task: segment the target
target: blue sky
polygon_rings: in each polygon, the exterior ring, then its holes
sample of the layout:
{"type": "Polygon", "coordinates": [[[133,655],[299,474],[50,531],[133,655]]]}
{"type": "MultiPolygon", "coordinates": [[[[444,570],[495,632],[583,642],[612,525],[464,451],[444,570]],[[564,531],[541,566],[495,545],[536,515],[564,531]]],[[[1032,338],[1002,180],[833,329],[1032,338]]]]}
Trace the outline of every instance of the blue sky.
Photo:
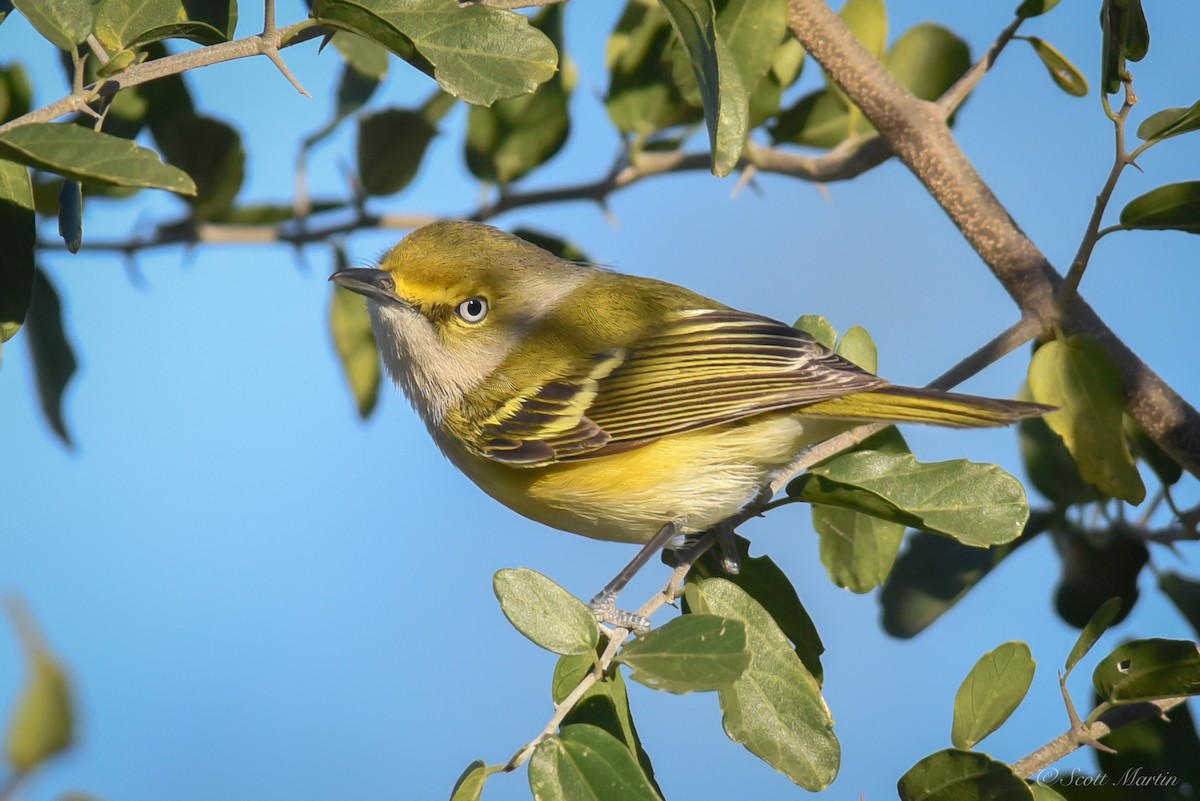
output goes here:
{"type": "MultiPolygon", "coordinates": [[[[0,589],[22,595],[73,676],[80,714],[79,744],[35,780],[27,797],[46,800],[75,788],[110,799],[446,798],[458,773],[474,758],[500,763],[540,730],[550,714],[549,679],[554,660],[509,627],[492,596],[491,575],[501,567],[532,566],[587,599],[631,556],[632,548],[570,537],[523,519],[486,498],[442,459],[403,399],[389,387],[370,422],[357,421],[326,331],[332,259],[328,248],[223,247],[160,250],[138,257],[132,275],[118,258],[88,253],[87,240],[119,237],[179,209],[166,195],[145,193],[132,208],[88,205],[82,254],[45,253],[42,260],[61,290],[81,368],[65,403],[77,450],[65,452],[38,417],[28,360],[19,338],[6,346],[0,376],[0,442],[9,470],[1,487],[0,589]]],[[[617,269],[682,283],[724,302],[790,321],[802,313],[824,313],[840,329],[864,324],[880,346],[880,373],[900,383],[922,384],[1016,320],[1016,308],[905,168],[891,162],[857,181],[820,188],[767,175],[734,198],[734,181],[696,174],[651,180],[613,196],[607,216],[590,204],[524,209],[495,221],[558,232],[617,269]]],[[[1076,636],[1051,611],[1057,561],[1046,538],[1024,549],[915,641],[893,641],[879,631],[877,599],[836,589],[823,572],[806,510],[790,506],[742,529],[792,577],[825,642],[826,694],[844,750],[836,797],[888,797],[898,776],[924,755],[948,745],[953,692],[979,655],[1009,639],[1027,641],[1039,663],[1030,698],[983,750],[1013,761],[1067,728],[1054,676],[1076,636]]],[[[1112,134],[1095,97],[1071,99],[1054,87],[1030,48],[1015,41],[960,115],[957,132],[965,151],[1020,225],[1058,266],[1070,262],[1112,158],[1112,134]]],[[[1191,345],[1200,333],[1200,241],[1179,233],[1133,233],[1102,239],[1081,291],[1117,332],[1187,398],[1200,399],[1191,345]]],[[[297,143],[329,114],[338,57],[308,44],[284,54],[315,100],[300,98],[265,59],[219,65],[191,76],[201,109],[243,128],[250,155],[245,199],[288,199],[297,143]]],[[[789,797],[795,786],[724,737],[715,695],[665,696],[632,685],[634,715],[667,797],[789,797]]],[[[567,10],[568,49],[579,64],[573,135],[562,155],[526,181],[532,189],[603,175],[619,145],[603,109],[603,47],[616,10],[575,2],[567,10]]],[[[1133,118],[1198,99],[1200,6],[1150,7],[1152,48],[1135,72],[1141,103],[1133,118]]],[[[452,215],[475,207],[479,191],[462,164],[459,109],[410,190],[378,208],[452,215]]],[[[931,15],[966,38],[977,56],[1011,17],[1001,4],[892,2],[892,37],[931,15]]],[[[965,457],[1021,471],[1013,432],[954,432],[914,428],[905,433],[922,461],[965,457]]],[[[1095,81],[1099,44],[1096,5],[1071,1],[1026,27],[1061,49],[1095,81]]],[[[1119,185],[1109,219],[1125,201],[1165,182],[1199,178],[1200,136],[1152,149],[1119,185]]],[[[55,57],[15,15],[0,27],[0,60],[21,59],[33,71],[42,104],[65,91],[55,57]]],[[[1156,592],[1147,573],[1143,601],[1115,636],[1191,636],[1184,623],[1156,592]]],[[[339,193],[354,141],[345,130],[314,155],[312,182],[320,192],[339,193]]],[[[428,79],[396,61],[376,106],[410,104],[431,90],[428,79]]],[[[1026,356],[1016,353],[965,386],[973,392],[1012,396],[1022,380],[1026,356]]],[[[15,638],[0,628],[0,716],[5,715],[23,675],[15,638]]],[[[345,243],[353,262],[369,262],[400,236],[387,231],[356,233],[345,243]]],[[[1154,564],[1196,575],[1196,548],[1156,550],[1154,564]]],[[[524,774],[491,779],[486,799],[528,798],[524,774]]],[[[626,597],[647,598],[667,576],[651,567],[626,597]]],[[[1090,661],[1072,683],[1081,704],[1088,698],[1090,661]]],[[[239,34],[254,32],[258,12],[244,3],[239,34]]],[[[281,23],[301,17],[300,3],[281,3],[281,23]]],[[[1184,479],[1182,501],[1196,503],[1195,481],[1184,479]]],[[[810,64],[803,86],[820,81],[810,64]]],[[[1090,755],[1065,764],[1091,767],[1090,755]]]]}

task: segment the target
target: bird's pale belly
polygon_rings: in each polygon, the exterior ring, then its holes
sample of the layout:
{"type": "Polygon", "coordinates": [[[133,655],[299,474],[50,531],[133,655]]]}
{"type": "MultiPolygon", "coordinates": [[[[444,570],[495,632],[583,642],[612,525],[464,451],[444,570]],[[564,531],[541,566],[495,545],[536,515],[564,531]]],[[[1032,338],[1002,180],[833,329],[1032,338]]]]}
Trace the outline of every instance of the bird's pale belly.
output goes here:
{"type": "Polygon", "coordinates": [[[756,496],[762,487],[803,448],[849,427],[841,421],[813,420],[776,412],[721,426],[668,436],[648,445],[622,453],[536,468],[520,468],[488,461],[447,442],[440,443],[450,460],[492,497],[521,514],[549,526],[596,539],[641,543],[649,540],[666,522],[675,521],[686,534],[705,530],[733,515],[756,496]]]}

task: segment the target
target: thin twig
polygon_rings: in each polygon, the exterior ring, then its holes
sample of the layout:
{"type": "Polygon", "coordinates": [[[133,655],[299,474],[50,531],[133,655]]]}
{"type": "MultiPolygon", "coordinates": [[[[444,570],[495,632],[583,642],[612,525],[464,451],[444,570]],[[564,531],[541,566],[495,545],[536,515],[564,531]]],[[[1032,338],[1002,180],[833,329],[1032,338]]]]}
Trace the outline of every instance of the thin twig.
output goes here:
{"type": "Polygon", "coordinates": [[[1132,161],[1125,148],[1125,127],[1128,115],[1136,100],[1130,79],[1125,84],[1125,100],[1120,111],[1110,115],[1114,126],[1115,152],[1114,162],[1105,183],[1096,198],[1095,204],[1078,250],[1058,294],[1058,305],[1061,313],[1065,314],[1076,297],[1079,286],[1096,244],[1101,236],[1100,225],[1105,211],[1122,172],[1132,161]]]}
{"type": "MultiPolygon", "coordinates": [[[[1166,712],[1186,702],[1188,698],[1184,696],[1115,707],[1090,725],[1089,733],[1092,737],[1101,738],[1121,727],[1145,720],[1164,716],[1166,712]]],[[[1077,732],[1073,728],[1011,765],[1013,772],[1019,776],[1031,778],[1040,771],[1087,744],[1079,738],[1077,732]]]]}

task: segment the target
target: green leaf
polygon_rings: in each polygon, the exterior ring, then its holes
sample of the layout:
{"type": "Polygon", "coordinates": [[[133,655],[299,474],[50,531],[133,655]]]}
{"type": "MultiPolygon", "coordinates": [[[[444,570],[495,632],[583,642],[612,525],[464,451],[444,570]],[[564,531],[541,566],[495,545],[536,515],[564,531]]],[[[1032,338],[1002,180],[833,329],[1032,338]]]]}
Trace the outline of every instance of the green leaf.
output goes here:
{"type": "Polygon", "coordinates": [[[18,774],[26,773],[69,746],[73,739],[73,716],[70,686],[66,675],[45,643],[24,606],[11,599],[6,607],[25,653],[28,670],[25,686],[15,704],[7,729],[6,750],[9,763],[18,774]]]}
{"type": "MultiPolygon", "coordinates": [[[[574,70],[564,60],[564,67],[529,95],[497,102],[488,108],[473,106],[469,111],[465,146],[467,167],[479,179],[505,185],[522,177],[554,156],[566,142],[570,128],[568,104],[573,82],[565,76],[574,70]]],[[[533,19],[534,26],[548,36],[558,50],[562,51],[563,5],[550,5],[542,9],[533,19]]]]}
{"type": "Polygon", "coordinates": [[[910,454],[889,454],[872,451],[849,453],[811,469],[788,486],[786,494],[803,501],[837,506],[953,537],[966,544],[982,547],[1010,542],[1022,532],[1029,513],[1021,483],[997,466],[972,463],[965,460],[921,464],[910,454]]]}
{"type": "Polygon", "coordinates": [[[558,258],[570,261],[586,263],[590,261],[586,254],[574,242],[526,227],[513,228],[511,233],[549,252],[558,258]]]}
{"type": "Polygon", "coordinates": [[[784,40],[777,48],[772,58],[771,71],[783,89],[790,87],[797,81],[802,72],[806,54],[805,48],[794,37],[789,35],[784,40]]]}
{"type": "Polygon", "coordinates": [[[1157,142],[1172,137],[1200,129],[1200,101],[1187,108],[1169,108],[1155,113],[1146,118],[1138,127],[1137,134],[1140,138],[1148,142],[1157,142]]]}
{"type": "Polygon", "coordinates": [[[1040,418],[1026,418],[1018,422],[1019,442],[1028,479],[1039,492],[1059,508],[1096,501],[1104,497],[1101,492],[1082,478],[1076,463],[1060,437],[1040,418]]]}
{"type": "Polygon", "coordinates": [[[175,167],[162,163],[157,154],[130,141],[71,124],[32,123],[0,133],[0,157],[81,181],[97,181],[110,184],[163,189],[185,195],[195,195],[196,186],[187,174],[175,167]]]}
{"type": "Polygon", "coordinates": [[[24,115],[31,110],[32,98],[32,88],[25,70],[19,63],[12,63],[0,69],[0,123],[6,122],[24,115]]]}
{"type": "Polygon", "coordinates": [[[898,82],[920,99],[934,101],[938,99],[965,74],[972,64],[969,47],[964,40],[945,27],[931,23],[921,23],[906,31],[890,48],[884,62],[898,82]]]}
{"type": "Polygon", "coordinates": [[[1113,622],[1120,622],[1131,612],[1139,597],[1138,577],[1149,558],[1148,548],[1141,539],[1122,530],[1119,526],[1098,536],[1092,536],[1062,522],[1054,540],[1062,562],[1062,576],[1055,593],[1055,609],[1064,621],[1081,630],[1104,604],[1114,597],[1120,598],[1121,607],[1113,622]]]}
{"type": "Polygon", "coordinates": [[[670,22],[665,12],[658,4],[648,5],[636,0],[629,0],[609,40],[606,51],[606,65],[611,80],[605,103],[611,121],[623,132],[645,137],[672,126],[692,123],[704,118],[701,110],[686,102],[672,75],[672,60],[666,57],[674,38],[670,22]]]}
{"type": "Polygon", "coordinates": [[[454,785],[451,796],[449,801],[480,801],[484,785],[489,773],[486,763],[481,760],[475,760],[468,765],[454,785]]]}
{"type": "MultiPolygon", "coordinates": [[[[652,764],[640,741],[629,705],[626,683],[620,671],[613,668],[603,679],[591,685],[564,718],[561,727],[579,724],[590,724],[603,729],[625,745],[655,789],[662,795],[655,781],[652,764]]],[[[561,656],[553,672],[552,695],[555,705],[561,703],[567,696],[596,665],[596,652],[561,656]]]]}
{"type": "Polygon", "coordinates": [[[899,556],[879,597],[882,614],[881,626],[890,636],[908,638],[918,634],[958,602],[965,594],[1014,551],[1044,531],[1053,518],[1048,513],[1034,511],[1021,537],[1006,545],[985,549],[966,546],[954,540],[918,531],[911,535],[907,549],[899,556]]]}
{"type": "Polygon", "coordinates": [[[715,9],[712,0],[663,0],[662,4],[689,57],[700,93],[713,154],[712,173],[720,178],[731,173],[740,158],[748,134],[749,94],[733,55],[717,35],[715,9]]]}
{"type": "Polygon", "coordinates": [[[1100,697],[1111,703],[1129,703],[1200,694],[1200,647],[1192,641],[1160,639],[1156,638],[1135,640],[1120,646],[1099,663],[1093,673],[1093,684],[1100,697]]]}
{"type": "Polygon", "coordinates": [[[359,174],[364,188],[368,194],[379,196],[393,194],[405,188],[416,175],[429,144],[438,132],[418,111],[392,108],[360,118],[356,149],[359,174]]]}
{"type": "Polygon", "coordinates": [[[813,527],[820,537],[820,560],[836,585],[860,594],[868,592],[883,583],[891,571],[904,536],[905,526],[851,510],[822,504],[812,504],[813,527]]]}
{"type": "Polygon", "coordinates": [[[210,45],[232,40],[238,17],[236,0],[100,0],[93,7],[95,16],[94,31],[101,44],[110,52],[138,47],[153,42],[174,38],[186,39],[202,45],[210,45]]]}
{"type": "MultiPolygon", "coordinates": [[[[379,356],[369,314],[361,296],[333,285],[330,304],[329,323],[332,340],[346,379],[354,399],[359,417],[364,420],[369,418],[377,403],[382,374],[379,356]]],[[[339,271],[347,267],[344,253],[340,248],[336,251],[339,271]]]]}
{"type": "Polygon", "coordinates": [[[5,242],[0,257],[0,344],[15,335],[25,321],[32,297],[34,281],[34,251],[36,244],[36,221],[31,180],[27,167],[0,159],[0,241],[5,242]]]}
{"type": "Polygon", "coordinates": [[[240,133],[235,128],[217,119],[198,115],[176,117],[170,136],[159,140],[165,155],[172,165],[181,169],[193,179],[196,187],[195,197],[190,200],[195,216],[202,220],[209,220],[222,215],[230,209],[244,181],[246,156],[240,133]]]}
{"type": "Polygon", "coordinates": [[[1158,575],[1158,586],[1186,619],[1200,638],[1200,581],[1182,576],[1172,571],[1166,571],[1158,575]]]}
{"type": "Polygon", "coordinates": [[[860,326],[853,326],[845,332],[837,346],[836,353],[852,362],[861,368],[873,374],[877,374],[878,364],[878,355],[876,346],[866,329],[860,326]]]}
{"type": "Polygon", "coordinates": [[[1137,425],[1131,417],[1125,415],[1123,419],[1123,427],[1133,454],[1147,464],[1162,483],[1167,486],[1175,485],[1182,477],[1182,467],[1137,425]]]}
{"type": "Polygon", "coordinates": [[[1032,801],[1033,795],[1028,785],[1005,764],[992,759],[984,754],[953,749],[946,749],[925,757],[901,777],[897,786],[900,801],[967,801],[973,799],[986,799],[990,801],[1032,801]]]}
{"type": "Polygon", "coordinates": [[[12,0],[12,3],[41,35],[61,50],[73,52],[76,46],[85,40],[92,27],[92,12],[89,0],[12,0]]]}
{"type": "Polygon", "coordinates": [[[25,324],[25,337],[28,343],[36,377],[39,398],[44,415],[54,431],[67,447],[74,447],[63,416],[62,404],[65,391],[76,369],[76,361],[72,347],[66,338],[60,300],[48,276],[41,269],[35,269],[32,298],[25,324]]]}
{"type": "Polygon", "coordinates": [[[733,583],[718,577],[686,585],[686,598],[691,612],[716,615],[744,622],[746,629],[747,645],[753,656],[750,667],[730,688],[719,691],[725,731],[732,740],[738,742],[800,786],[813,791],[827,787],[836,776],[840,761],[840,746],[832,730],[833,722],[816,681],[797,657],[784,634],[761,606],[733,583]]]}
{"type": "Polygon", "coordinates": [[[1125,60],[1138,61],[1146,55],[1149,45],[1149,33],[1140,0],[1104,0],[1100,16],[1102,31],[1102,59],[1101,82],[1105,93],[1112,94],[1120,90],[1122,78],[1126,72],[1125,60]]]}
{"type": "Polygon", "coordinates": [[[1082,478],[1106,494],[1136,504],[1145,498],[1145,489],[1125,439],[1122,426],[1124,402],[1123,381],[1110,356],[1098,343],[1083,335],[1074,336],[1045,343],[1033,355],[1029,369],[1029,386],[1035,401],[1059,407],[1043,417],[1048,426],[1060,436],[1077,464],[1082,478]]]}
{"type": "Polygon", "coordinates": [[[1069,675],[1075,666],[1091,649],[1098,640],[1115,620],[1121,609],[1121,601],[1119,597],[1113,597],[1099,607],[1082,630],[1071,650],[1065,664],[1064,676],[1069,675]]]}
{"type": "Polygon", "coordinates": [[[886,47],[888,30],[887,14],[884,0],[847,0],[839,12],[840,19],[862,44],[868,52],[878,60],[882,61],[886,47]]]}
{"type": "Polygon", "coordinates": [[[828,90],[818,90],[802,97],[792,106],[780,113],[774,123],[767,128],[774,144],[789,143],[824,149],[835,147],[851,135],[867,133],[874,129],[860,113],[853,118],[843,99],[837,94],[828,90]]]}
{"type": "MultiPolygon", "coordinates": [[[[716,27],[717,38],[723,41],[728,54],[735,64],[745,92],[751,92],[772,66],[788,32],[786,0],[727,0],[717,12],[716,27]]],[[[800,58],[804,51],[800,47],[800,58]]]]}
{"type": "Polygon", "coordinates": [[[603,729],[584,723],[564,727],[559,735],[549,737],[537,746],[529,763],[529,782],[535,801],[593,801],[610,798],[625,801],[659,801],[659,797],[624,745],[603,729]]]}
{"type": "Polygon", "coordinates": [[[951,740],[957,748],[970,749],[1000,727],[1017,708],[1026,695],[1034,677],[1035,665],[1028,644],[1013,641],[1004,643],[980,658],[960,686],[955,698],[951,740]]]}
{"type": "Polygon", "coordinates": [[[1058,4],[1060,0],[1024,0],[1017,8],[1015,12],[1018,17],[1024,19],[1042,15],[1050,11],[1058,4]]]}
{"type": "Polygon", "coordinates": [[[745,627],[741,622],[710,615],[685,615],[672,620],[662,627],[641,635],[621,649],[618,659],[633,670],[632,679],[650,688],[675,693],[716,690],[727,688],[744,673],[750,662],[750,653],[747,649],[745,627]]]}
{"type": "Polygon", "coordinates": [[[514,627],[537,645],[558,654],[577,654],[593,651],[599,639],[599,631],[594,615],[588,607],[550,579],[528,568],[501,569],[494,575],[493,588],[504,614],[514,627]]]}
{"type": "Polygon", "coordinates": [[[1086,96],[1089,90],[1086,78],[1062,53],[1049,43],[1038,37],[1026,37],[1028,41],[1046,68],[1053,81],[1067,94],[1078,97],[1086,96]]]}
{"type": "Polygon", "coordinates": [[[1039,781],[1034,781],[1028,785],[1033,795],[1034,801],[1068,801],[1060,793],[1039,781]]]}
{"type": "Polygon", "coordinates": [[[831,351],[837,346],[838,333],[827,319],[820,315],[804,315],[796,320],[793,327],[811,336],[819,343],[831,351]]]}
{"type": "Polygon", "coordinates": [[[1124,227],[1143,230],[1178,230],[1190,233],[1200,233],[1200,181],[1188,181],[1161,186],[1130,201],[1123,209],[1120,216],[1120,222],[1124,227]]]}
{"type": "Polygon", "coordinates": [[[1200,741],[1188,702],[1172,709],[1164,716],[1151,718],[1117,728],[1104,738],[1104,743],[1117,753],[1096,750],[1098,768],[1110,777],[1122,797],[1142,801],[1189,801],[1194,795],[1194,788],[1200,785],[1200,761],[1195,756],[1200,753],[1200,741]]]}
{"type": "Polygon", "coordinates": [[[552,78],[557,67],[558,53],[548,38],[531,26],[523,15],[481,4],[461,6],[436,0],[315,0],[311,13],[318,20],[359,34],[382,44],[413,65],[435,78],[445,91],[469,103],[484,105],[533,91],[536,86],[552,78]]]}
{"type": "Polygon", "coordinates": [[[689,577],[711,578],[720,577],[736,585],[762,607],[795,647],[795,651],[806,669],[820,684],[823,674],[820,657],[825,650],[815,626],[801,602],[795,589],[785,573],[766,555],[755,557],[749,556],[749,542],[738,535],[735,542],[742,570],[736,575],[727,575],[721,564],[721,559],[715,548],[711,549],[694,565],[689,577]]]}
{"type": "Polygon", "coordinates": [[[332,36],[331,43],[345,59],[346,65],[361,75],[380,81],[387,76],[389,64],[389,52],[385,47],[367,38],[345,31],[338,31],[332,36]]]}
{"type": "Polygon", "coordinates": [[[83,232],[83,197],[81,184],[73,180],[65,180],[58,196],[58,230],[69,252],[73,254],[77,253],[81,245],[83,232]]]}

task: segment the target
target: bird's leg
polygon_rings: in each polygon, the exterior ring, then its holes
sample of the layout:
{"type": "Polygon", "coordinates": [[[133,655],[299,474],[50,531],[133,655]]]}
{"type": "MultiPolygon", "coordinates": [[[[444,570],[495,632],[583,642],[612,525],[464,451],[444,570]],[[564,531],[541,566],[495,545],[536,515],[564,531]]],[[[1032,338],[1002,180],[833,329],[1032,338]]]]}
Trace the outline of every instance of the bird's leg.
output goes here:
{"type": "Polygon", "coordinates": [[[726,523],[716,525],[712,530],[721,554],[721,568],[727,575],[737,575],[741,569],[741,560],[738,552],[734,535],[734,526],[726,523]]]}
{"type": "Polygon", "coordinates": [[[638,633],[644,633],[650,629],[650,622],[644,617],[618,609],[615,604],[617,596],[642,567],[668,543],[677,534],[677,524],[669,521],[642,548],[628,564],[590,601],[589,606],[599,621],[638,633]]]}

